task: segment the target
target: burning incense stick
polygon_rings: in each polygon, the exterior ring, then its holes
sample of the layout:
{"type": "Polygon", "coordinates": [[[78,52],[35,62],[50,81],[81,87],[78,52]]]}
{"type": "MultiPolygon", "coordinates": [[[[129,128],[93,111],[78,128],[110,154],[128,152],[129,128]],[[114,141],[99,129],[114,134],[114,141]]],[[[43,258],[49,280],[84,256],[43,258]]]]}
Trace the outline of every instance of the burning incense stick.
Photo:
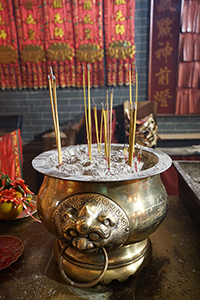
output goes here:
{"type": "MultiPolygon", "coordinates": [[[[53,75],[52,81],[52,85],[51,84],[51,80],[49,75],[48,74],[49,90],[51,104],[52,114],[54,127],[56,143],[57,147],[58,155],[58,161],[60,166],[62,163],[61,142],[60,137],[59,123],[58,118],[57,104],[57,100],[56,87],[55,76],[53,75]],[[53,98],[52,95],[52,87],[53,85],[53,98]]],[[[51,68],[51,73],[53,74],[52,69],[51,68]]]]}
{"type": "Polygon", "coordinates": [[[132,146],[133,130],[133,121],[132,104],[132,90],[131,73],[131,65],[129,65],[129,105],[130,115],[130,119],[129,136],[129,165],[132,166],[132,146]]]}
{"type": "Polygon", "coordinates": [[[97,112],[97,108],[95,104],[94,103],[94,99],[91,100],[93,100],[93,104],[94,118],[95,122],[96,136],[97,144],[98,148],[98,152],[100,153],[99,144],[99,140],[98,133],[99,135],[98,131],[98,127],[97,112]]]}
{"type": "Polygon", "coordinates": [[[53,82],[53,88],[54,102],[55,114],[56,122],[57,136],[58,146],[57,144],[58,152],[58,157],[59,165],[63,164],[62,163],[62,158],[61,147],[60,132],[59,125],[58,114],[57,101],[56,84],[56,79],[54,75],[53,82]]]}
{"type": "Polygon", "coordinates": [[[52,92],[52,88],[50,76],[48,75],[49,90],[50,98],[51,106],[52,114],[54,129],[56,141],[56,146],[57,144],[57,131],[56,122],[55,115],[54,106],[52,92]]]}
{"type": "Polygon", "coordinates": [[[86,130],[87,142],[89,148],[89,136],[88,127],[87,112],[86,96],[85,89],[85,80],[84,65],[83,67],[83,84],[84,100],[85,116],[85,120],[86,130]]]}
{"type": "Polygon", "coordinates": [[[133,134],[133,103],[130,103],[130,121],[129,136],[129,160],[128,158],[129,162],[129,164],[132,168],[132,150],[133,134]]]}
{"type": "Polygon", "coordinates": [[[103,109],[104,111],[103,107],[103,103],[101,103],[102,107],[101,114],[101,118],[100,131],[100,153],[101,155],[101,150],[102,136],[103,120],[103,109]]]}
{"type": "Polygon", "coordinates": [[[134,111],[133,129],[133,142],[132,140],[133,145],[133,149],[132,150],[134,154],[135,152],[135,147],[134,149],[135,139],[136,126],[137,112],[137,104],[138,88],[138,78],[137,67],[135,67],[136,82],[135,91],[135,96],[134,111]]]}
{"type": "Polygon", "coordinates": [[[108,168],[110,171],[111,155],[111,144],[112,128],[112,114],[113,98],[113,89],[110,94],[110,121],[109,136],[109,140],[108,155],[108,168]]]}
{"type": "MultiPolygon", "coordinates": [[[[106,140],[107,146],[108,146],[109,136],[109,123],[108,125],[109,119],[108,104],[108,90],[106,90],[106,113],[105,111],[106,117],[106,140]]],[[[108,148],[107,149],[107,155],[106,155],[108,158],[108,148]]]]}
{"type": "Polygon", "coordinates": [[[107,143],[107,120],[106,115],[106,111],[104,108],[103,112],[104,122],[104,136],[105,150],[105,156],[107,157],[108,156],[107,143]]]}
{"type": "Polygon", "coordinates": [[[132,102],[132,89],[131,74],[131,64],[129,64],[129,100],[131,104],[132,102]]]}
{"type": "Polygon", "coordinates": [[[91,112],[90,97],[90,68],[88,63],[87,67],[88,73],[88,123],[89,139],[89,152],[90,162],[92,159],[92,153],[91,149],[92,145],[92,139],[91,124],[91,112]]]}

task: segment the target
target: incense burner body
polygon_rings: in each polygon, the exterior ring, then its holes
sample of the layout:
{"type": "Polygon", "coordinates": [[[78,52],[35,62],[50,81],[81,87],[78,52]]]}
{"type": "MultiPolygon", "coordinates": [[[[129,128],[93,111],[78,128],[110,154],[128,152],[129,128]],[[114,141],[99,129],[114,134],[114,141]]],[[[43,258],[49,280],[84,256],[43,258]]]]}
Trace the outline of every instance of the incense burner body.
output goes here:
{"type": "MultiPolygon", "coordinates": [[[[74,178],[65,178],[62,173],[58,176],[57,171],[53,170],[43,170],[44,180],[38,195],[38,214],[44,226],[53,234],[57,237],[55,245],[54,254],[56,260],[59,264],[60,271],[64,278],[67,282],[77,286],[91,286],[99,282],[107,284],[114,279],[121,281],[125,280],[132,274],[137,274],[142,268],[148,264],[151,256],[151,245],[149,237],[158,227],[165,217],[168,209],[168,197],[165,189],[160,179],[160,173],[170,167],[171,163],[171,159],[166,155],[154,150],[145,149],[143,152],[144,157],[153,161],[153,166],[145,172],[133,176],[134,178],[127,180],[114,181],[74,180],[74,178]]],[[[49,154],[47,151],[33,161],[33,167],[39,171],[44,167],[44,162],[49,154]]]]}

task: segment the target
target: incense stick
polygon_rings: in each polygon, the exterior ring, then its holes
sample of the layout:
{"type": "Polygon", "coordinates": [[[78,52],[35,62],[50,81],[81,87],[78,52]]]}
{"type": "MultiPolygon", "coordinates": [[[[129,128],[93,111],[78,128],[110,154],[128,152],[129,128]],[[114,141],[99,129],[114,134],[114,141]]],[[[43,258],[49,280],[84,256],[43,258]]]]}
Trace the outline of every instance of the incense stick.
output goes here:
{"type": "Polygon", "coordinates": [[[89,136],[88,127],[87,112],[86,96],[85,89],[85,80],[84,65],[83,67],[83,85],[84,101],[85,117],[86,133],[88,148],[89,146],[89,136]]]}
{"type": "Polygon", "coordinates": [[[57,144],[57,131],[56,122],[55,115],[54,106],[52,92],[52,88],[50,76],[48,75],[49,90],[50,98],[51,107],[52,113],[53,122],[55,135],[56,141],[56,146],[57,144]]]}
{"type": "Polygon", "coordinates": [[[88,63],[87,67],[88,73],[88,123],[89,139],[89,152],[90,162],[92,159],[92,153],[91,149],[92,145],[92,140],[91,125],[91,112],[90,97],[90,68],[88,63]]]}
{"type": "MultiPolygon", "coordinates": [[[[56,87],[55,76],[53,75],[52,80],[52,85],[51,84],[51,80],[49,75],[48,74],[49,90],[51,106],[53,121],[55,136],[57,148],[58,154],[58,159],[59,165],[62,164],[62,158],[61,147],[60,134],[58,117],[57,106],[57,100],[56,87]],[[53,86],[53,97],[52,94],[52,88],[53,86]]],[[[53,73],[51,67],[51,74],[53,74],[53,73]]]]}
{"type": "MultiPolygon", "coordinates": [[[[98,148],[98,152],[100,153],[99,144],[98,129],[98,125],[97,114],[97,108],[95,104],[94,104],[93,104],[94,118],[95,122],[96,136],[97,144],[98,148]]],[[[93,102],[94,103],[94,99],[93,100],[92,98],[93,102]]]]}
{"type": "Polygon", "coordinates": [[[135,140],[136,125],[137,113],[137,104],[138,88],[138,78],[137,67],[135,67],[136,82],[135,91],[135,97],[134,110],[134,114],[133,129],[133,148],[132,150],[134,154],[135,152],[135,146],[134,148],[135,140]]]}
{"type": "Polygon", "coordinates": [[[106,141],[108,148],[107,146],[107,158],[108,156],[108,149],[109,145],[108,147],[109,136],[109,123],[108,125],[109,119],[108,104],[108,90],[106,90],[106,113],[105,111],[106,115],[106,141]]]}
{"type": "Polygon", "coordinates": [[[100,153],[101,155],[101,150],[102,136],[103,120],[103,103],[101,103],[102,107],[101,114],[101,118],[100,131],[100,153]]]}
{"type": "Polygon", "coordinates": [[[103,112],[104,122],[104,136],[105,150],[105,156],[107,157],[108,156],[107,145],[107,122],[106,115],[106,111],[104,108],[103,112]]]}
{"type": "Polygon", "coordinates": [[[58,146],[57,144],[58,152],[58,157],[59,165],[63,164],[62,163],[62,158],[61,147],[60,132],[59,125],[58,114],[57,101],[56,84],[56,79],[54,75],[53,80],[53,87],[54,103],[55,114],[56,124],[57,134],[57,138],[58,146]]]}
{"type": "Polygon", "coordinates": [[[131,73],[131,65],[129,65],[129,105],[130,119],[129,136],[129,164],[132,168],[132,147],[133,131],[133,121],[132,104],[132,90],[131,73]]]}
{"type": "Polygon", "coordinates": [[[110,171],[111,159],[111,144],[112,128],[112,114],[113,98],[113,91],[111,91],[110,96],[110,121],[109,136],[109,145],[108,150],[109,148],[108,153],[108,168],[110,171]]]}

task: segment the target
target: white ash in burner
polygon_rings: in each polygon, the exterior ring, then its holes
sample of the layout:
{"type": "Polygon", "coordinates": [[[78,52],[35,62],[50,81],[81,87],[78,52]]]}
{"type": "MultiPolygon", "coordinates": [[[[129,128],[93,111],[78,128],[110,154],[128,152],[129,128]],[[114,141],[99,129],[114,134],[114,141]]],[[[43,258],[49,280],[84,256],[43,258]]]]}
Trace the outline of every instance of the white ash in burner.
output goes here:
{"type": "Polygon", "coordinates": [[[95,178],[102,179],[106,177],[106,179],[112,178],[113,179],[123,179],[123,175],[131,175],[142,170],[144,163],[138,161],[137,157],[133,159],[132,167],[128,164],[127,160],[124,156],[124,147],[111,147],[111,159],[110,170],[108,170],[108,163],[105,157],[104,148],[104,144],[102,144],[101,149],[101,154],[99,154],[97,145],[93,144],[92,147],[92,160],[90,161],[88,154],[88,150],[87,145],[79,145],[72,147],[67,147],[62,150],[62,165],[58,166],[58,157],[56,152],[47,159],[47,163],[50,168],[58,170],[70,175],[80,176],[89,176],[95,178]]]}

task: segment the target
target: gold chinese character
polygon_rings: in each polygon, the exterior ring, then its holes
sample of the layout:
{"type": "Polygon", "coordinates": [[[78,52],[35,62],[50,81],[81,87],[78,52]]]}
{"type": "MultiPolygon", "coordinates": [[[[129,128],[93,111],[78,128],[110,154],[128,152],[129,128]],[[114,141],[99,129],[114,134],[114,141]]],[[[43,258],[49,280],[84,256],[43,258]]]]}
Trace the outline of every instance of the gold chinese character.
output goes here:
{"type": "Polygon", "coordinates": [[[56,27],[55,30],[55,37],[59,37],[58,36],[61,38],[64,34],[63,28],[56,27]]]}
{"type": "Polygon", "coordinates": [[[27,24],[31,24],[35,25],[36,24],[36,20],[35,22],[34,19],[32,15],[30,14],[29,14],[26,21],[27,24]]]}
{"type": "Polygon", "coordinates": [[[32,1],[26,1],[25,4],[25,9],[27,10],[31,9],[29,10],[33,10],[33,5],[32,1]]]}
{"type": "Polygon", "coordinates": [[[121,35],[125,32],[125,28],[124,25],[119,25],[118,23],[115,27],[115,30],[116,34],[120,34],[121,35]]]}
{"type": "Polygon", "coordinates": [[[55,25],[56,23],[60,24],[63,23],[63,19],[62,21],[59,13],[56,13],[54,17],[54,21],[55,25]]]}
{"type": "Polygon", "coordinates": [[[91,29],[86,29],[84,30],[85,34],[85,39],[92,39],[91,34],[90,36],[91,32],[91,29]]]}
{"type": "Polygon", "coordinates": [[[2,4],[2,2],[0,2],[0,9],[1,11],[4,10],[2,4]]]}
{"type": "Polygon", "coordinates": [[[123,17],[122,12],[121,10],[120,10],[116,12],[116,16],[115,21],[124,21],[125,19],[125,17],[123,17]]]}
{"type": "MultiPolygon", "coordinates": [[[[161,59],[161,57],[164,57],[165,59],[165,63],[167,63],[167,59],[169,55],[170,55],[173,50],[173,48],[169,46],[169,42],[166,42],[166,46],[163,48],[161,48],[156,51],[155,52],[156,57],[159,59],[161,59]]],[[[163,43],[159,43],[159,46],[163,46],[163,43]]]]}
{"type": "Polygon", "coordinates": [[[4,25],[5,23],[2,19],[1,14],[0,16],[0,25],[4,25]]]}
{"type": "Polygon", "coordinates": [[[33,29],[29,29],[31,30],[28,30],[29,37],[27,38],[31,39],[35,39],[34,34],[35,36],[35,31],[33,29]]]}
{"type": "Polygon", "coordinates": [[[157,25],[158,25],[159,32],[157,36],[159,38],[165,36],[165,37],[167,36],[172,37],[171,31],[171,27],[170,26],[168,26],[172,24],[172,20],[168,17],[166,19],[162,19],[159,21],[157,21],[157,25]]]}
{"type": "Polygon", "coordinates": [[[160,2],[157,7],[158,12],[161,13],[159,12],[164,12],[168,10],[169,11],[173,12],[177,9],[175,8],[173,8],[171,2],[171,0],[160,0],[160,2]]]}
{"type": "Polygon", "coordinates": [[[157,76],[159,78],[158,83],[160,85],[168,85],[169,83],[169,73],[171,73],[171,70],[168,69],[168,67],[163,68],[165,69],[161,68],[160,67],[160,71],[154,75],[157,76]]]}
{"type": "Polygon", "coordinates": [[[167,99],[173,98],[169,95],[169,89],[164,90],[166,91],[156,91],[156,95],[154,95],[154,100],[159,103],[160,103],[160,106],[163,107],[168,107],[167,99]]]}
{"type": "Polygon", "coordinates": [[[64,7],[62,5],[62,1],[60,0],[53,0],[53,8],[55,9],[64,7]]]}
{"type": "Polygon", "coordinates": [[[92,1],[84,1],[83,5],[83,9],[86,10],[91,10],[92,8],[92,1]]]}
{"type": "Polygon", "coordinates": [[[0,30],[0,40],[2,37],[4,41],[7,36],[7,34],[4,29],[2,30],[0,30]]]}
{"type": "Polygon", "coordinates": [[[115,4],[117,5],[126,4],[125,0],[115,0],[115,4]]]}
{"type": "Polygon", "coordinates": [[[93,24],[93,20],[92,22],[91,17],[87,14],[84,18],[83,23],[86,24],[93,24]]]}

